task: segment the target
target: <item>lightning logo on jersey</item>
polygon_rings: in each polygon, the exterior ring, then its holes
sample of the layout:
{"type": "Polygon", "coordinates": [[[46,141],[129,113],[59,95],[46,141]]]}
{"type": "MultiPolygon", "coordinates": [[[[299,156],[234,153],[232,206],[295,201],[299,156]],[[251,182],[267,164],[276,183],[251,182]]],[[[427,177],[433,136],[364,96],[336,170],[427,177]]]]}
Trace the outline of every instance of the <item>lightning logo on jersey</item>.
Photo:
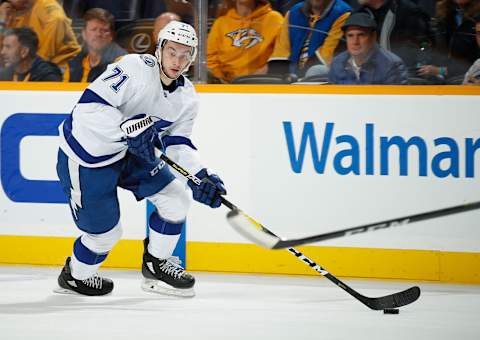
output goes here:
{"type": "Polygon", "coordinates": [[[255,29],[251,28],[242,28],[225,35],[232,39],[232,46],[248,49],[258,44],[264,40],[262,36],[255,29]]]}

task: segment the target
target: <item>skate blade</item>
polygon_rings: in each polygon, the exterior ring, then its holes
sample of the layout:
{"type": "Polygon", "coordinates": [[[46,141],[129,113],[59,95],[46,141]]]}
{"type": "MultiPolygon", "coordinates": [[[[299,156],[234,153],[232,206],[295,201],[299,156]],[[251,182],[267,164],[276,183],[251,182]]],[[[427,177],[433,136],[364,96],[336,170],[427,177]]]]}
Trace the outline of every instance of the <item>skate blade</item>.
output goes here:
{"type": "Polygon", "coordinates": [[[54,289],[53,288],[53,292],[58,294],[71,295],[82,295],[72,290],[63,288],[62,287],[58,287],[54,289]]]}
{"type": "Polygon", "coordinates": [[[56,287],[58,288],[53,289],[53,292],[58,294],[69,295],[79,296],[92,297],[101,297],[110,295],[113,293],[109,292],[108,294],[91,296],[89,295],[82,294],[69,289],[67,289],[60,287],[56,287]]]}
{"type": "Polygon", "coordinates": [[[156,280],[144,279],[141,286],[142,290],[159,294],[172,296],[183,297],[195,297],[195,292],[193,288],[181,289],[173,287],[161,281],[156,280]]]}

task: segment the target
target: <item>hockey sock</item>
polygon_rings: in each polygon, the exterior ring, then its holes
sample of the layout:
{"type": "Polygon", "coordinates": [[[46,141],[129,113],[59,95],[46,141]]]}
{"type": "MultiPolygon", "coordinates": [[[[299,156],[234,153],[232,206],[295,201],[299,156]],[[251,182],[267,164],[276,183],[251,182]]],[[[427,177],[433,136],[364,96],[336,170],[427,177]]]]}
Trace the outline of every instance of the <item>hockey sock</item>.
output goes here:
{"type": "Polygon", "coordinates": [[[73,255],[71,259],[70,267],[72,275],[75,279],[80,280],[84,280],[90,277],[95,274],[102,263],[107,257],[108,253],[103,254],[99,254],[92,251],[88,248],[82,243],[81,238],[78,238],[74,244],[73,255]]]}
{"type": "Polygon", "coordinates": [[[180,234],[184,223],[172,223],[166,221],[159,216],[157,212],[155,212],[150,216],[149,223],[149,237],[148,252],[155,257],[161,259],[165,259],[171,256],[180,237],[180,234]]]}

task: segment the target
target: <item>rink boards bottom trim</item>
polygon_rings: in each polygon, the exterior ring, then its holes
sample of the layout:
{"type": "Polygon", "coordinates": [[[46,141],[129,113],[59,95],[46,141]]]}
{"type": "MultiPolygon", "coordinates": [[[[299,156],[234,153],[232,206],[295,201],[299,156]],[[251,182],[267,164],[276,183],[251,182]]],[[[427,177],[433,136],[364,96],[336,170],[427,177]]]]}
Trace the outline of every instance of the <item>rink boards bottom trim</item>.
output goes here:
{"type": "MultiPolygon", "coordinates": [[[[306,246],[298,248],[307,255],[337,276],[389,279],[426,280],[432,281],[480,284],[480,253],[452,252],[425,250],[413,250],[306,246]]],[[[193,242],[187,242],[187,270],[194,271],[228,272],[311,275],[317,275],[314,271],[298,261],[285,250],[266,250],[250,244],[193,242]]],[[[12,236],[0,236],[0,264],[63,265],[66,256],[70,256],[74,238],[63,237],[12,236]]],[[[140,268],[143,247],[141,240],[121,240],[112,251],[103,266],[112,268],[140,268]]]]}

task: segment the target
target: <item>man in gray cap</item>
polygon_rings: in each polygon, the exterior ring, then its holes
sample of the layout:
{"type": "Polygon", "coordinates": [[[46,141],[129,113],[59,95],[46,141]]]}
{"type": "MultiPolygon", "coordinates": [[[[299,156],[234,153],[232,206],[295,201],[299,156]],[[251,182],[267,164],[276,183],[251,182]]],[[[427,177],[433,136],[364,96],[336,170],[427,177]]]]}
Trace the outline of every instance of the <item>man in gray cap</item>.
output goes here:
{"type": "Polygon", "coordinates": [[[426,3],[427,0],[357,0],[360,6],[359,12],[370,14],[377,22],[378,42],[383,48],[396,54],[403,60],[407,68],[413,76],[418,76],[416,68],[419,62],[423,63],[425,57],[429,62],[433,57],[431,47],[435,39],[430,16],[422,8],[426,3]],[[419,59],[418,54],[422,47],[424,48],[424,56],[419,59]]]}
{"type": "Polygon", "coordinates": [[[369,15],[365,13],[353,13],[346,21],[342,27],[345,34],[347,50],[334,58],[331,65],[329,75],[329,82],[336,84],[407,84],[407,70],[402,60],[394,54],[384,49],[377,44],[377,26],[375,20],[369,15]]]}

